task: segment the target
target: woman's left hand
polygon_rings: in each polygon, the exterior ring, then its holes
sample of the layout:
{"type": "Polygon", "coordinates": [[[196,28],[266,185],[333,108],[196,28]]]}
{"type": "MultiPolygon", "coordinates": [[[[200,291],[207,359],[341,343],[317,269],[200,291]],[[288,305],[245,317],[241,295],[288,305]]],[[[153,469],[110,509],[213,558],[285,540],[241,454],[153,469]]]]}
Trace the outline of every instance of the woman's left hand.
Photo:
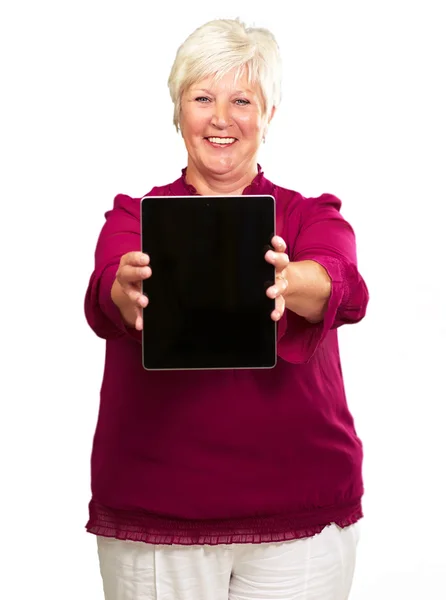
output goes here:
{"type": "Polygon", "coordinates": [[[275,250],[269,250],[265,255],[265,260],[269,263],[274,265],[276,270],[276,277],[275,284],[267,289],[266,293],[269,298],[275,298],[275,309],[271,314],[271,318],[275,321],[279,321],[283,316],[285,309],[285,302],[284,295],[288,287],[287,268],[290,262],[288,255],[286,253],[286,243],[280,236],[273,236],[271,244],[275,250]]]}

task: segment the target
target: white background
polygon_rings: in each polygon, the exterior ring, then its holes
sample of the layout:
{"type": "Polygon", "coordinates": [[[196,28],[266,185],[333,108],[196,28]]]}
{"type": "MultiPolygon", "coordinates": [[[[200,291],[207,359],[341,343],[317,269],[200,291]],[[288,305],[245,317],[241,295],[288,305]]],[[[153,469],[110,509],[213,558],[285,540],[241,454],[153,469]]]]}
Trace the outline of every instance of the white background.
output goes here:
{"type": "Polygon", "coordinates": [[[92,267],[97,234],[117,192],[139,196],[178,177],[187,159],[181,140],[174,130],[167,80],[177,47],[194,28],[215,17],[241,17],[249,24],[271,28],[280,45],[284,63],[283,101],[259,158],[268,179],[309,196],[331,191],[343,200],[343,213],[356,230],[360,269],[370,289],[371,299],[366,320],[339,333],[349,404],[365,449],[365,513],[352,600],[446,599],[445,441],[444,426],[446,339],[444,259],[445,173],[445,34],[440,1],[253,1],[216,3],[83,0],[26,2],[17,0],[3,3],[0,16],[1,72],[1,248],[2,252],[1,399],[1,599],[100,600],[102,596],[94,538],[84,532],[89,498],[89,460],[103,366],[104,343],[87,328],[83,313],[83,298],[92,267]]]}

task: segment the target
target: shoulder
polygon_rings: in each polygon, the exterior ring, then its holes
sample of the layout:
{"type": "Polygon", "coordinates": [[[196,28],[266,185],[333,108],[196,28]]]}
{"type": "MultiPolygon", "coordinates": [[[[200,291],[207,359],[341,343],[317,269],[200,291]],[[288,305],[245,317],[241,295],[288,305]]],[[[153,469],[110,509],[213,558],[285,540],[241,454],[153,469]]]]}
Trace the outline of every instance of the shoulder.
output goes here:
{"type": "Polygon", "coordinates": [[[134,197],[124,193],[120,193],[115,196],[112,209],[108,211],[105,215],[107,219],[116,214],[117,215],[132,217],[140,219],[140,208],[142,199],[147,196],[163,196],[172,195],[171,186],[174,184],[168,184],[163,186],[155,186],[148,192],[137,197],[134,197]]]}
{"type": "Polygon", "coordinates": [[[342,205],[341,200],[333,194],[329,193],[324,193],[318,196],[305,196],[298,191],[275,185],[274,188],[274,196],[276,200],[277,221],[283,220],[285,226],[291,227],[295,232],[308,223],[318,219],[323,219],[335,215],[339,215],[342,205]]]}
{"type": "Polygon", "coordinates": [[[336,196],[330,193],[324,193],[318,196],[305,196],[298,191],[286,188],[278,185],[274,185],[276,201],[284,211],[296,211],[304,213],[308,211],[317,210],[325,207],[329,208],[333,208],[339,211],[342,205],[342,201],[336,196]]]}

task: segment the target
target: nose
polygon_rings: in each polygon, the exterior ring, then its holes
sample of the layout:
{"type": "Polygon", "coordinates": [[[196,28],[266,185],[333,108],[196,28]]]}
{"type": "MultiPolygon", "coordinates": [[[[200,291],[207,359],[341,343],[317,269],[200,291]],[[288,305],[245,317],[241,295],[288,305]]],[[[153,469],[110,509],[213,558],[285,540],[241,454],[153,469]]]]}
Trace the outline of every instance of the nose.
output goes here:
{"type": "Polygon", "coordinates": [[[219,129],[225,129],[229,126],[230,122],[230,112],[227,103],[223,102],[214,102],[214,110],[211,122],[213,125],[219,129]]]}

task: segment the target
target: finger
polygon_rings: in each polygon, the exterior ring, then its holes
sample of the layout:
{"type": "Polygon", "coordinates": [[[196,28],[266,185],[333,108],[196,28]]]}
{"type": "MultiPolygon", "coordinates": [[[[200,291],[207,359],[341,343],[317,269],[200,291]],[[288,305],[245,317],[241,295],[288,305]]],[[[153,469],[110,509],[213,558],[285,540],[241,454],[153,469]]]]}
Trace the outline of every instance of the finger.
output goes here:
{"type": "Polygon", "coordinates": [[[283,315],[286,307],[285,299],[282,295],[276,299],[276,310],[278,310],[280,315],[280,319],[283,315]]]}
{"type": "Polygon", "coordinates": [[[277,296],[281,295],[285,295],[284,294],[288,288],[289,284],[288,279],[280,275],[276,277],[275,287],[279,290],[277,296]]]}
{"type": "Polygon", "coordinates": [[[289,256],[285,253],[277,253],[275,263],[276,271],[279,275],[281,271],[282,271],[287,268],[290,262],[289,256]]]}
{"type": "Polygon", "coordinates": [[[265,255],[265,260],[271,264],[275,265],[277,270],[281,271],[288,266],[290,261],[288,255],[283,252],[276,252],[269,250],[265,255]]]}
{"type": "Polygon", "coordinates": [[[141,331],[143,328],[143,323],[142,312],[141,308],[137,308],[137,314],[135,322],[135,328],[136,330],[141,331]]]}
{"type": "Polygon", "coordinates": [[[274,299],[278,297],[279,293],[278,287],[275,285],[270,287],[266,290],[266,294],[269,298],[274,299]]]}
{"type": "Polygon", "coordinates": [[[130,284],[122,287],[123,291],[129,298],[132,301],[139,307],[145,308],[148,305],[149,301],[148,297],[142,292],[141,285],[134,285],[130,284]]]}
{"type": "Polygon", "coordinates": [[[286,243],[282,237],[275,235],[277,236],[272,237],[271,244],[276,251],[281,252],[285,252],[287,247],[286,243]]]}
{"type": "Polygon", "coordinates": [[[267,288],[266,293],[269,298],[273,299],[277,298],[285,293],[288,287],[288,281],[285,279],[277,278],[275,283],[272,287],[267,288]]]}
{"type": "Polygon", "coordinates": [[[132,287],[128,286],[127,288],[123,288],[125,293],[127,294],[131,301],[133,301],[137,307],[145,308],[149,302],[148,297],[140,291],[132,287]]]}
{"type": "Polygon", "coordinates": [[[141,295],[141,292],[134,287],[130,285],[123,287],[124,292],[125,292],[130,299],[131,300],[136,304],[137,304],[141,295]]]}
{"type": "Polygon", "coordinates": [[[149,265],[150,259],[148,255],[142,252],[134,251],[135,252],[130,252],[122,256],[121,261],[121,265],[130,265],[134,266],[141,265],[149,265]]]}
{"type": "Polygon", "coordinates": [[[276,287],[277,286],[273,285],[266,290],[266,294],[268,297],[269,298],[277,298],[277,295],[279,291],[276,287]]]}
{"type": "Polygon", "coordinates": [[[273,312],[272,310],[271,316],[272,320],[277,322],[281,319],[284,313],[285,309],[285,301],[283,297],[284,296],[279,296],[276,300],[275,308],[273,312]]]}
{"type": "Polygon", "coordinates": [[[149,304],[149,300],[147,296],[143,294],[140,294],[140,296],[138,299],[138,305],[144,308],[149,304]]]}
{"type": "Polygon", "coordinates": [[[278,311],[275,309],[271,314],[271,319],[274,321],[279,321],[281,317],[279,311],[278,311]]]}
{"type": "Polygon", "coordinates": [[[119,282],[124,286],[130,284],[137,283],[151,276],[152,272],[151,268],[147,266],[138,266],[124,265],[119,268],[116,276],[119,282]]]}
{"type": "Polygon", "coordinates": [[[277,278],[275,284],[267,289],[266,293],[269,298],[274,299],[284,294],[288,287],[288,279],[277,278]]]}

